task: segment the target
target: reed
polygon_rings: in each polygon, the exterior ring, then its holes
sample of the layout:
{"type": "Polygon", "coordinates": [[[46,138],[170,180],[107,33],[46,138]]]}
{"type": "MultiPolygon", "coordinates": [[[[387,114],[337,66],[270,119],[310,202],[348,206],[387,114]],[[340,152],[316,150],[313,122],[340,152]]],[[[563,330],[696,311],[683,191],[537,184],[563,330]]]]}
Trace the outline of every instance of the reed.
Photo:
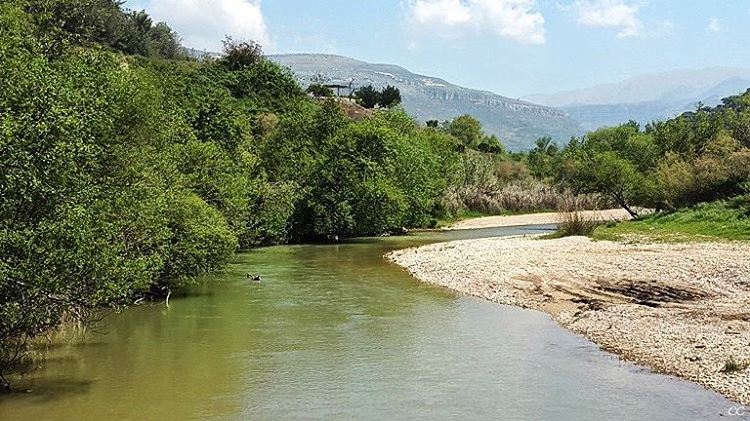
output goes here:
{"type": "Polygon", "coordinates": [[[588,216],[583,212],[588,204],[586,200],[578,197],[563,199],[558,208],[559,221],[558,228],[558,236],[588,236],[592,235],[596,228],[603,223],[601,220],[588,216]]]}

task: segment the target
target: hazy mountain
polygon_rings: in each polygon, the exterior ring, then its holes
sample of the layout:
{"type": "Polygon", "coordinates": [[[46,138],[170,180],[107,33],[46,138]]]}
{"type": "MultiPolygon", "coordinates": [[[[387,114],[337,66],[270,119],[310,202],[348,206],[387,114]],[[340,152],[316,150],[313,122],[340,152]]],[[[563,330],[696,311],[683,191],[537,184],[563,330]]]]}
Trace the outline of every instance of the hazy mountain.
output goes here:
{"type": "Polygon", "coordinates": [[[383,64],[372,64],[341,56],[312,54],[275,55],[268,58],[292,69],[298,77],[302,85],[306,86],[315,81],[347,85],[351,82],[354,88],[370,84],[378,88],[390,85],[398,87],[401,92],[404,106],[408,113],[421,122],[429,120],[447,120],[462,114],[471,114],[482,122],[487,132],[498,135],[510,150],[530,149],[537,138],[548,135],[561,143],[566,142],[570,137],[581,133],[581,127],[563,111],[525,101],[507,98],[490,92],[474,90],[457,86],[438,78],[415,74],[399,66],[383,64]]]}
{"type": "Polygon", "coordinates": [[[603,126],[612,126],[632,119],[642,123],[669,118],[690,110],[694,110],[699,103],[711,106],[719,104],[721,99],[727,96],[739,94],[750,88],[750,69],[718,67],[699,70],[685,70],[637,76],[618,83],[600,85],[582,89],[562,92],[550,95],[530,95],[524,99],[559,108],[567,112],[588,131],[603,126]]]}

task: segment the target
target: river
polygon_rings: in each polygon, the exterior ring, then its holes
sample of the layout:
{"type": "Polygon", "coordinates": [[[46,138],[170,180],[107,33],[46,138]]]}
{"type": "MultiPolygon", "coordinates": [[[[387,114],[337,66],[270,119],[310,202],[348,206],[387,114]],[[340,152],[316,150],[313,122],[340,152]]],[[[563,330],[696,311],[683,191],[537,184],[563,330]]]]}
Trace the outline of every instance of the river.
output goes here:
{"type": "Polygon", "coordinates": [[[581,337],[559,327],[542,313],[493,304],[417,282],[401,269],[381,257],[390,250],[438,241],[533,232],[541,228],[507,228],[503,229],[418,234],[414,236],[361,240],[335,245],[284,246],[260,249],[238,255],[226,272],[209,278],[172,300],[170,305],[145,305],[106,317],[85,335],[74,335],[51,346],[42,367],[25,376],[20,385],[31,392],[0,396],[0,420],[138,420],[427,419],[564,420],[711,420],[727,413],[734,403],[693,383],[661,375],[618,360],[581,337]],[[245,273],[260,273],[264,279],[260,284],[248,282],[245,273]]]}

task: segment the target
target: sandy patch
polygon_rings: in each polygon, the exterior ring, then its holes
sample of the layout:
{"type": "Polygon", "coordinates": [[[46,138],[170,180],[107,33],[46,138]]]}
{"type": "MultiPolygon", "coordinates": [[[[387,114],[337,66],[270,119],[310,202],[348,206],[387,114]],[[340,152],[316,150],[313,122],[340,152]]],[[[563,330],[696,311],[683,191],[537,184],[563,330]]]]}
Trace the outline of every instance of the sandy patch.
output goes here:
{"type": "MultiPolygon", "coordinates": [[[[498,216],[494,216],[470,219],[458,222],[455,224],[446,228],[448,230],[457,230],[487,228],[516,226],[537,225],[549,225],[558,223],[560,219],[560,214],[553,212],[542,213],[518,215],[498,216]]],[[[630,219],[630,215],[624,209],[608,209],[610,210],[588,211],[581,212],[583,216],[589,219],[595,219],[603,221],[613,221],[630,219]]]]}

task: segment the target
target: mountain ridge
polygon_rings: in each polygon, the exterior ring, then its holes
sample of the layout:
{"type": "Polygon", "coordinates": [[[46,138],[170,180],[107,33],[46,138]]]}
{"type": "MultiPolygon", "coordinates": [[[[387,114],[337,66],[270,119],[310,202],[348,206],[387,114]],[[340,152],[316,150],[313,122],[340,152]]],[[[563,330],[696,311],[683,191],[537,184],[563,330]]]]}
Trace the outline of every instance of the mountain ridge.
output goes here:
{"type": "Polygon", "coordinates": [[[662,101],[690,100],[702,96],[731,79],[746,81],[750,81],[750,68],[721,66],[698,69],[682,69],[638,75],[617,82],[598,84],[582,88],[562,91],[551,94],[535,94],[522,97],[522,99],[554,107],[559,107],[583,105],[600,105],[662,101]]]}
{"type": "Polygon", "coordinates": [[[632,120],[645,124],[658,120],[672,118],[687,111],[695,110],[699,105],[714,106],[720,104],[722,98],[742,93],[750,87],[750,69],[738,67],[710,67],[705,69],[692,70],[682,69],[673,71],[638,75],[619,82],[595,85],[587,88],[564,91],[548,95],[531,95],[523,98],[563,109],[587,131],[593,130],[605,126],[612,126],[632,120]]]}
{"type": "Polygon", "coordinates": [[[314,82],[353,82],[354,88],[370,84],[379,88],[389,85],[396,86],[402,92],[403,105],[407,112],[421,122],[429,120],[448,120],[463,114],[469,114],[479,119],[488,133],[498,135],[510,150],[529,150],[538,138],[547,135],[562,143],[571,137],[582,133],[581,127],[564,111],[518,99],[508,98],[489,91],[466,88],[449,82],[441,78],[414,73],[398,65],[379,63],[370,63],[345,56],[329,54],[285,54],[281,55],[269,55],[270,59],[293,70],[304,87],[314,82]]]}

